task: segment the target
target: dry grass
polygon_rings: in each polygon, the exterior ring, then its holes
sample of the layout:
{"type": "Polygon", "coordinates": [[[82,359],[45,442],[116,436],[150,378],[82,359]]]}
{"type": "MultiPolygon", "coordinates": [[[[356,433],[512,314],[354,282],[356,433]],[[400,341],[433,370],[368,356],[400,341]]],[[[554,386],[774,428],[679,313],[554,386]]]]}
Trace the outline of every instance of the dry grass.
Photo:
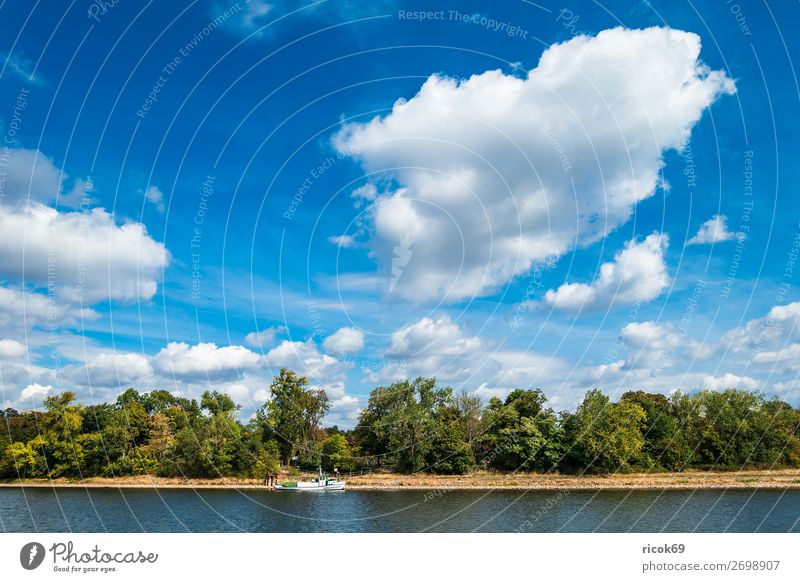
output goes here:
{"type": "Polygon", "coordinates": [[[800,470],[758,470],[730,472],[689,471],[678,473],[639,473],[577,476],[573,475],[520,473],[506,475],[497,473],[479,472],[464,476],[443,476],[431,475],[405,476],[393,474],[374,474],[347,478],[347,484],[350,489],[513,489],[521,490],[542,489],[596,490],[605,489],[718,489],[733,488],[742,489],[765,488],[800,488],[800,470]]]}
{"type": "MultiPolygon", "coordinates": [[[[640,473],[580,476],[552,474],[547,475],[523,473],[507,475],[482,471],[463,476],[419,475],[402,475],[390,473],[376,473],[360,476],[343,476],[350,490],[400,490],[513,489],[517,490],[540,489],[596,490],[607,489],[711,489],[800,488],[800,471],[793,469],[778,470],[755,470],[726,472],[692,471],[677,473],[640,473]]],[[[0,487],[61,487],[223,489],[264,489],[263,481],[256,479],[224,478],[212,479],[193,479],[136,476],[113,478],[90,478],[83,480],[31,480],[0,483],[0,487]]]]}

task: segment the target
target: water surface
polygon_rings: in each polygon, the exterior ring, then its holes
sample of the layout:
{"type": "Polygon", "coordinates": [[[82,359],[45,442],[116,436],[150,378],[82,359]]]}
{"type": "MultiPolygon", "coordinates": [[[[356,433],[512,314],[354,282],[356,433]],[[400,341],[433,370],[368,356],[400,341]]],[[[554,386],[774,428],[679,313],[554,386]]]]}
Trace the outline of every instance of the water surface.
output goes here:
{"type": "Polygon", "coordinates": [[[520,491],[356,491],[317,493],[224,490],[39,488],[0,488],[0,531],[11,532],[420,532],[511,532],[516,531],[561,532],[795,532],[800,531],[800,490],[600,491],[596,492],[520,491]]]}

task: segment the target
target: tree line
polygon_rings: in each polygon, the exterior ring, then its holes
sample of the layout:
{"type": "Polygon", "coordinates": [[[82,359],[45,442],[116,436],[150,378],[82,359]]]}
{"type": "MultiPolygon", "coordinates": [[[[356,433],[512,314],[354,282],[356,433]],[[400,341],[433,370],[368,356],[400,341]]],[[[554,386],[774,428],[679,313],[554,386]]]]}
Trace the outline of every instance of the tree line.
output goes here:
{"type": "Polygon", "coordinates": [[[505,399],[493,398],[485,405],[476,395],[439,386],[434,378],[406,380],[373,390],[354,430],[322,426],[331,405],[324,390],[311,388],[306,378],[283,368],[271,383],[271,398],[246,422],[237,419],[238,407],[228,395],[215,391],[204,391],[199,402],[158,389],[143,394],[132,388],[120,394],[114,403],[80,405],[70,391],[46,397],[43,411],[20,412],[10,408],[2,412],[4,430],[0,431],[0,476],[5,479],[143,475],[194,477],[232,476],[258,478],[279,472],[282,466],[352,470],[367,466],[406,473],[425,472],[462,475],[477,469],[571,473],[759,467],[800,467],[800,411],[785,402],[741,389],[665,395],[635,391],[625,393],[615,402],[597,389],[588,391],[575,411],[553,411],[540,389],[515,389],[505,399]]]}

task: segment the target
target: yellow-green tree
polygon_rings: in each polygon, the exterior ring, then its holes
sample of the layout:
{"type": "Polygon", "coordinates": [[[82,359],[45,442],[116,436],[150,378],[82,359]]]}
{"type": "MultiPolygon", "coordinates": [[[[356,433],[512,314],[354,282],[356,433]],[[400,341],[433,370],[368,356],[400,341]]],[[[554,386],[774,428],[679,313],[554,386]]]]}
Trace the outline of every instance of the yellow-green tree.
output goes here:
{"type": "Polygon", "coordinates": [[[583,401],[574,414],[568,416],[567,421],[569,439],[573,448],[573,455],[581,467],[587,470],[608,471],[623,471],[630,468],[630,464],[636,460],[642,451],[644,445],[643,430],[646,419],[646,413],[640,405],[627,399],[613,404],[608,397],[596,388],[587,392],[583,401]]]}

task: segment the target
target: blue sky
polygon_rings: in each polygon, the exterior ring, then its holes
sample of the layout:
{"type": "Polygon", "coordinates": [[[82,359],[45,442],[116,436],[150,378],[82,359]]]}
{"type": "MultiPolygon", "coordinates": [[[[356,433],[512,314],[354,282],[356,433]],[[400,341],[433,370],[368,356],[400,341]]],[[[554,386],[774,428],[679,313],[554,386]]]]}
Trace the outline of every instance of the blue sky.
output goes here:
{"type": "Polygon", "coordinates": [[[297,369],[328,390],[333,406],[328,421],[351,426],[371,388],[407,376],[437,376],[444,383],[488,397],[519,387],[541,387],[557,408],[570,408],[594,385],[612,394],[640,388],[661,392],[740,386],[797,402],[800,307],[794,261],[800,218],[795,196],[799,89],[793,63],[798,41],[788,27],[798,16],[795,4],[747,2],[625,2],[556,4],[523,2],[316,2],[120,2],[6,2],[0,6],[0,119],[5,149],[0,169],[0,400],[18,408],[36,408],[49,392],[73,388],[84,402],[111,400],[124,387],[161,388],[193,396],[212,386],[230,393],[249,415],[267,397],[270,378],[282,366],[297,369]]]}

